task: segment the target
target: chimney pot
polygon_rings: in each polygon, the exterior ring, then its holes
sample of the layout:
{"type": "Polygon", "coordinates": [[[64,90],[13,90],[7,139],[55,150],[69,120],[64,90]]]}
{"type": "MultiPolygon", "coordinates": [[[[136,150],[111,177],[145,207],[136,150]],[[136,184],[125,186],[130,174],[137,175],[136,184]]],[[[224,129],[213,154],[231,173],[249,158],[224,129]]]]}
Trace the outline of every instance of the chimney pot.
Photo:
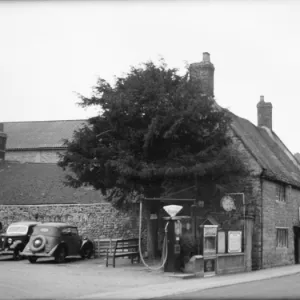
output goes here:
{"type": "Polygon", "coordinates": [[[260,96],[260,102],[264,102],[264,96],[260,96]]]}

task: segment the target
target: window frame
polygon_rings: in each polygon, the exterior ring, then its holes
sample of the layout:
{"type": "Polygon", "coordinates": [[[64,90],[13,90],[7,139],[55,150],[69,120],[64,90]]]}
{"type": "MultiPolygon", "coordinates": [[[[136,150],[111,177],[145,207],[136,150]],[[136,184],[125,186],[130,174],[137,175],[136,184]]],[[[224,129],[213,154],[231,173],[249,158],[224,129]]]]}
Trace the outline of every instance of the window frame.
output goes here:
{"type": "Polygon", "coordinates": [[[276,183],[276,189],[275,193],[276,201],[280,203],[286,203],[287,201],[287,192],[286,185],[281,183],[276,183]]]}
{"type": "Polygon", "coordinates": [[[276,227],[276,248],[283,249],[288,248],[289,242],[288,244],[289,228],[287,227],[276,227]],[[282,232],[286,232],[285,241],[284,243],[280,243],[279,234],[280,230],[282,232]]]}

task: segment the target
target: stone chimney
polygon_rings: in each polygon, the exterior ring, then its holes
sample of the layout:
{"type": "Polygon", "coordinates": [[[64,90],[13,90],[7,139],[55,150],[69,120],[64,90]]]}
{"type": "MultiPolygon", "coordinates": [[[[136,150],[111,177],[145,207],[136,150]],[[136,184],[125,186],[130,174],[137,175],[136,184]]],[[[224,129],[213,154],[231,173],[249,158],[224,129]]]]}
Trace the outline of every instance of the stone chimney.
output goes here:
{"type": "Polygon", "coordinates": [[[196,63],[192,63],[189,67],[190,77],[192,81],[197,81],[201,84],[202,92],[209,96],[215,97],[214,96],[214,70],[215,70],[214,66],[210,61],[210,55],[207,51],[203,53],[203,58],[202,62],[196,63]]]}
{"type": "Polygon", "coordinates": [[[4,132],[4,124],[2,123],[0,123],[0,163],[3,159],[4,161],[5,156],[5,152],[7,136],[4,132]]]}
{"type": "Polygon", "coordinates": [[[270,102],[265,102],[264,100],[264,96],[260,96],[260,100],[258,104],[257,105],[257,113],[258,125],[259,127],[263,126],[267,127],[272,130],[272,103],[270,102]]]}

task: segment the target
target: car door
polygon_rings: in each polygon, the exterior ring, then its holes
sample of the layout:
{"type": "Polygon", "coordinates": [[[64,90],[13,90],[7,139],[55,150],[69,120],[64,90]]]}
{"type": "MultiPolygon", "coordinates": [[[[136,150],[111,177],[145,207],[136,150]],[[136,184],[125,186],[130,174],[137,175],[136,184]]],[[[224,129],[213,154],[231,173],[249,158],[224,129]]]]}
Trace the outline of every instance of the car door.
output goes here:
{"type": "Polygon", "coordinates": [[[78,233],[78,229],[74,227],[72,228],[71,229],[72,244],[73,250],[74,255],[78,255],[80,250],[81,244],[81,240],[78,233]]]}
{"type": "Polygon", "coordinates": [[[71,228],[69,227],[65,227],[61,229],[62,242],[64,242],[67,246],[68,252],[68,256],[70,255],[74,255],[73,252],[72,239],[71,232],[71,228]]]}

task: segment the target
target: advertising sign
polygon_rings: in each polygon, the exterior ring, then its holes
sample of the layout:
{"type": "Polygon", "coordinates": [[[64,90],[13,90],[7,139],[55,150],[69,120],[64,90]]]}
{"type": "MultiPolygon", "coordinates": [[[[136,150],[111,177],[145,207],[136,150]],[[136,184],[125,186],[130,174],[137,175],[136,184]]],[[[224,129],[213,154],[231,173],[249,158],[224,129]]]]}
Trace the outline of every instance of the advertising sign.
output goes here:
{"type": "Polygon", "coordinates": [[[218,253],[224,253],[226,252],[225,243],[225,232],[218,232],[218,253]]]}
{"type": "Polygon", "coordinates": [[[242,251],[242,232],[240,231],[229,231],[228,234],[228,253],[237,253],[242,251]]]}
{"type": "Polygon", "coordinates": [[[215,259],[205,259],[204,262],[204,272],[215,272],[215,259]]]}
{"type": "Polygon", "coordinates": [[[217,234],[217,226],[213,225],[205,225],[204,230],[204,236],[216,236],[217,234]]]}

